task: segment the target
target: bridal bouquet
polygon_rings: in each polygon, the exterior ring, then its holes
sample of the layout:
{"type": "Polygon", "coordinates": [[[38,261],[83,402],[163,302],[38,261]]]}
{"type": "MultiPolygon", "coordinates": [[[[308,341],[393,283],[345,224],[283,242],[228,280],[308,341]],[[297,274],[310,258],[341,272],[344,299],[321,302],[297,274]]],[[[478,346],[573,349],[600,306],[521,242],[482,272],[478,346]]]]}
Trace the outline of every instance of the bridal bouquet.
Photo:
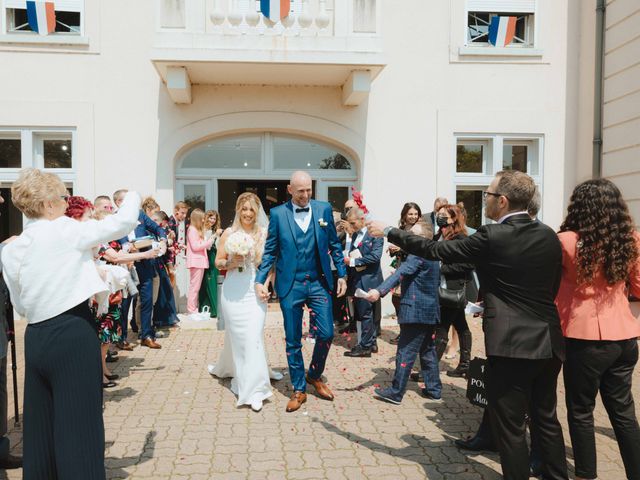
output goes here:
{"type": "MultiPolygon", "coordinates": [[[[253,237],[245,232],[238,231],[231,234],[227,239],[225,245],[225,252],[229,255],[233,256],[238,255],[245,257],[254,251],[255,243],[253,237]]],[[[243,271],[243,267],[241,266],[237,269],[241,272],[243,271]]]]}

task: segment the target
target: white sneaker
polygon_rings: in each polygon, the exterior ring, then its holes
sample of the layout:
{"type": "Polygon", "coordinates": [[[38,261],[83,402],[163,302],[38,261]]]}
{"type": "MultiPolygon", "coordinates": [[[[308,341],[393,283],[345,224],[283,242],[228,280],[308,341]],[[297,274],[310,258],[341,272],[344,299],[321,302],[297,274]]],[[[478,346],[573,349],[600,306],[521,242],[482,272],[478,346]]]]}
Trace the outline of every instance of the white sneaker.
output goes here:
{"type": "Polygon", "coordinates": [[[209,364],[207,367],[208,372],[210,375],[214,375],[215,368],[215,364],[209,364]]]}
{"type": "Polygon", "coordinates": [[[251,402],[251,409],[255,412],[260,412],[263,406],[263,402],[261,401],[251,402]]]}
{"type": "Polygon", "coordinates": [[[279,381],[283,379],[284,377],[284,375],[280,372],[270,369],[270,379],[277,381],[279,381]]]}

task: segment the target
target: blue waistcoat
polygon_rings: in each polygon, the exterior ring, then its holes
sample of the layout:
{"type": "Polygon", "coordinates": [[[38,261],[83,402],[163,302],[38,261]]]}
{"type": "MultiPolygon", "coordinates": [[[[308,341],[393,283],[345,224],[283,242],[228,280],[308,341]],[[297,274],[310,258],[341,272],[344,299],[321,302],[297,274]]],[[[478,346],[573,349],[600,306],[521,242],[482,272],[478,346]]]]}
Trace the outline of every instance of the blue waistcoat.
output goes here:
{"type": "Polygon", "coordinates": [[[317,280],[318,276],[321,271],[315,232],[315,226],[313,221],[311,221],[305,233],[296,223],[295,229],[296,231],[296,236],[295,240],[298,248],[297,257],[297,268],[295,278],[296,281],[312,280],[317,280]]]}

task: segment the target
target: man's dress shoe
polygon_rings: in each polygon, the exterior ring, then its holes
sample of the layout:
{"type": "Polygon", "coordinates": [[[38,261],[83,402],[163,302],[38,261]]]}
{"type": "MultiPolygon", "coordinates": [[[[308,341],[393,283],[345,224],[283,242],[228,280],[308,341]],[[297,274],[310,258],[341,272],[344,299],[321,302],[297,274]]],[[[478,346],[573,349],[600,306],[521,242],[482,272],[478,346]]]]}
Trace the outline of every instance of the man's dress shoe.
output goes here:
{"type": "Polygon", "coordinates": [[[455,440],[455,445],[459,448],[466,450],[474,451],[479,452],[484,451],[493,452],[497,452],[496,446],[491,442],[481,437],[476,436],[472,437],[468,437],[466,440],[460,439],[455,440]]]}
{"type": "Polygon", "coordinates": [[[306,393],[298,391],[294,391],[287,405],[286,410],[288,412],[293,412],[297,410],[306,402],[307,398],[306,393]]]}
{"type": "Polygon", "coordinates": [[[315,388],[318,395],[320,397],[323,399],[332,401],[334,398],[334,396],[330,389],[319,379],[313,379],[306,375],[306,381],[315,388]]]}

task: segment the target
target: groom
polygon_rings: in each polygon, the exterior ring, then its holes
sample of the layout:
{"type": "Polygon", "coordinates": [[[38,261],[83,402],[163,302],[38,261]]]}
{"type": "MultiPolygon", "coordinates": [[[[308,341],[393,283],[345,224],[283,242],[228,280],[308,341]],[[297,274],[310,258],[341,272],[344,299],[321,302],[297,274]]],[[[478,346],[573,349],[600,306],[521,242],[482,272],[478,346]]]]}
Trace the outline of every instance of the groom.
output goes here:
{"type": "Polygon", "coordinates": [[[276,267],[275,291],[278,295],[284,319],[287,356],[294,392],[286,408],[287,412],[297,411],[306,400],[306,383],[313,385],[321,398],[332,401],[334,397],[330,389],[320,380],[333,337],[333,325],[331,292],[334,287],[331,263],[331,257],[338,273],[336,291],[338,298],[346,293],[346,273],[341,244],[338,240],[331,207],[329,203],[312,200],[312,180],[308,172],[298,171],[291,176],[288,192],[292,200],[271,210],[268,233],[261,264],[256,275],[256,295],[265,302],[270,295],[264,284],[274,263],[276,267]],[[315,320],[314,334],[316,341],[310,366],[306,378],[301,347],[303,305],[306,304],[315,320]]]}

